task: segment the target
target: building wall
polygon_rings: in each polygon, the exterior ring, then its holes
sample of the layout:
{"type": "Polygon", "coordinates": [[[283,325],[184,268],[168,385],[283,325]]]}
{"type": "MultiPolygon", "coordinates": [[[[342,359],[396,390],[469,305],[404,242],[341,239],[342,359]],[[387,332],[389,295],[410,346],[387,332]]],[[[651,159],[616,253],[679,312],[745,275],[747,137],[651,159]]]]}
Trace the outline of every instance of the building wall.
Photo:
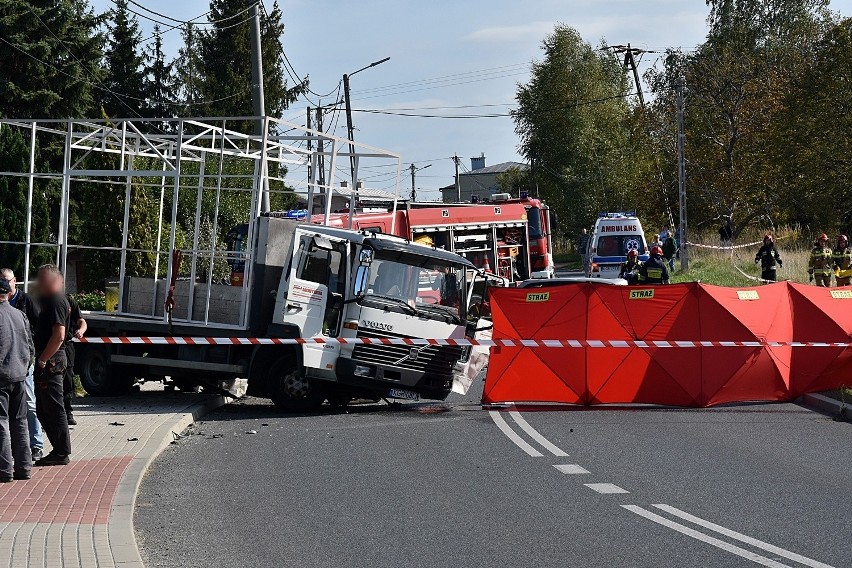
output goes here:
{"type": "MultiPolygon", "coordinates": [[[[499,192],[499,187],[497,181],[498,174],[474,174],[459,175],[459,184],[461,192],[462,202],[470,202],[473,195],[479,196],[480,200],[491,197],[495,193],[499,192]]],[[[457,202],[457,196],[455,191],[451,189],[443,192],[443,202],[457,202]]]]}

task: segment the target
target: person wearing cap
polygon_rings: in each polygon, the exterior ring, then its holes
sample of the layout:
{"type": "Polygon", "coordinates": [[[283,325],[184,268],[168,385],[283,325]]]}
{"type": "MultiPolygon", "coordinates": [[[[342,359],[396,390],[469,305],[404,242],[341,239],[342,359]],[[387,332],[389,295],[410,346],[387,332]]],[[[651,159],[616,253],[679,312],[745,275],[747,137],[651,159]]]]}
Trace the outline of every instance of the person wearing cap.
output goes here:
{"type": "Polygon", "coordinates": [[[852,248],[849,247],[848,237],[842,234],[837,237],[837,242],[833,254],[833,261],[835,276],[836,286],[840,287],[849,285],[852,278],[852,248]]]}
{"type": "Polygon", "coordinates": [[[755,264],[761,265],[761,278],[765,283],[770,282],[775,282],[777,279],[777,267],[783,268],[783,262],[774,243],[774,238],[769,234],[765,234],[763,241],[763,245],[759,250],[755,257],[755,264]]]}
{"type": "Polygon", "coordinates": [[[809,282],[816,281],[816,285],[822,287],[830,287],[833,265],[833,250],[828,245],[828,236],[822,232],[810,254],[808,268],[809,282]]]}
{"type": "MultiPolygon", "coordinates": [[[[33,374],[34,366],[31,362],[26,380],[27,416],[31,450],[33,461],[43,458],[43,434],[40,422],[37,417],[33,374]]],[[[16,278],[12,269],[3,267],[0,271],[0,277],[9,281],[12,291],[9,300],[9,304],[24,313],[28,320],[31,332],[34,335],[39,312],[38,304],[34,299],[22,290],[18,290],[16,278]]]]}
{"type": "Polygon", "coordinates": [[[7,279],[0,279],[0,364],[0,425],[0,483],[8,483],[14,480],[26,480],[31,478],[32,461],[27,420],[27,410],[25,382],[34,353],[34,349],[30,327],[23,313],[9,304],[8,300],[14,290],[7,279]]]}
{"type": "Polygon", "coordinates": [[[638,280],[639,284],[669,284],[669,273],[666,262],[663,258],[663,251],[661,246],[653,245],[650,251],[650,258],[643,263],[639,271],[638,280]]]}

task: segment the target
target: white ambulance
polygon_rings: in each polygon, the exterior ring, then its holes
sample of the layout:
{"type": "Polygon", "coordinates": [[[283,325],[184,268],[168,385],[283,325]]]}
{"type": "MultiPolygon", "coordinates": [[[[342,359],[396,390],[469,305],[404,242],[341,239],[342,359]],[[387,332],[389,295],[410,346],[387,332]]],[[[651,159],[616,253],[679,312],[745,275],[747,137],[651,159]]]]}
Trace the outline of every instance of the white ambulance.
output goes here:
{"type": "Polygon", "coordinates": [[[643,262],[649,258],[649,246],[645,238],[641,223],[634,212],[607,212],[599,214],[592,233],[588,250],[588,260],[586,264],[589,270],[589,277],[605,278],[610,279],[619,277],[621,264],[626,261],[626,256],[629,251],[636,250],[639,254],[639,260],[643,262]]]}

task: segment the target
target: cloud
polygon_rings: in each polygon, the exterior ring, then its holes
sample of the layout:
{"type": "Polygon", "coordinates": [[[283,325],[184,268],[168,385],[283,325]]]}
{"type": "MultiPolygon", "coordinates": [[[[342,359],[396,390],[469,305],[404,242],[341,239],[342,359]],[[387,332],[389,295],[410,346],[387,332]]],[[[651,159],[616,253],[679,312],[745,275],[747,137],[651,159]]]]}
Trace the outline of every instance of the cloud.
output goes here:
{"type": "Polygon", "coordinates": [[[531,38],[539,39],[553,30],[554,22],[548,21],[539,21],[525,24],[502,26],[495,26],[482,28],[467,35],[466,39],[479,42],[510,41],[514,41],[527,40],[531,38]]]}

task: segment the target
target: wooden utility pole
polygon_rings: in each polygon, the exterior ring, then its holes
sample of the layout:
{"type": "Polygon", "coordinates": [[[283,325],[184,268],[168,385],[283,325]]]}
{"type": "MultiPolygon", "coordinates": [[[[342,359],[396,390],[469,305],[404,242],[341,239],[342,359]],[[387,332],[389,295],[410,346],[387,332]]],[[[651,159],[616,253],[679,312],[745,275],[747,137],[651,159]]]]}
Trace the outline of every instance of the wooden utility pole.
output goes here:
{"type": "Polygon", "coordinates": [[[680,248],[681,270],[686,271],[688,267],[687,221],[686,181],[685,160],[685,137],[684,114],[684,105],[683,92],[684,86],[683,77],[678,77],[676,88],[677,100],[677,143],[678,165],[678,179],[680,214],[680,248]]]}

